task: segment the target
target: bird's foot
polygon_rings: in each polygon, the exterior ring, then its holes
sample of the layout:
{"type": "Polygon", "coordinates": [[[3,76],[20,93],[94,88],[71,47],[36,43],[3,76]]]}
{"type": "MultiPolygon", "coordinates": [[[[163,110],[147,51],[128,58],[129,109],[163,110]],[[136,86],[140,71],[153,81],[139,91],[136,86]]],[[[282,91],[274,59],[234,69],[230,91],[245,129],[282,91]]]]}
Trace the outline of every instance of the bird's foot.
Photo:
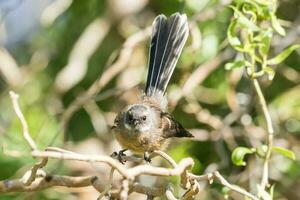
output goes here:
{"type": "Polygon", "coordinates": [[[127,156],[125,155],[127,154],[123,153],[129,149],[122,149],[124,150],[119,150],[121,151],[117,152],[116,151],[111,154],[111,157],[114,158],[118,159],[118,160],[121,164],[125,164],[126,160],[124,157],[127,156]]]}
{"type": "Polygon", "coordinates": [[[144,152],[144,159],[147,163],[151,163],[151,158],[150,157],[151,153],[147,152],[144,152]]]}

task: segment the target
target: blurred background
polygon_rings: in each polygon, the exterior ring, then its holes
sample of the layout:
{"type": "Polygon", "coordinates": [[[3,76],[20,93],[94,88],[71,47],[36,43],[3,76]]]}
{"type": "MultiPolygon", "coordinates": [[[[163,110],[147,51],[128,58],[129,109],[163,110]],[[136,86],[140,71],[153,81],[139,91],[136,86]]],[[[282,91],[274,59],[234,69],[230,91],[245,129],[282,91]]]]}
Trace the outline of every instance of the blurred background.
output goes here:
{"type": "MultiPolygon", "coordinates": [[[[22,137],[22,130],[13,110],[8,91],[13,90],[20,94],[20,102],[32,136],[41,149],[50,146],[56,146],[82,153],[108,155],[120,148],[110,131],[115,115],[125,105],[136,101],[146,78],[149,41],[149,27],[157,14],[169,15],[178,11],[186,12],[190,23],[190,36],[178,63],[167,91],[170,104],[169,109],[178,120],[196,136],[193,140],[182,139],[174,141],[167,151],[177,161],[185,157],[192,157],[196,163],[193,173],[200,174],[218,170],[231,182],[254,191],[261,177],[262,167],[261,159],[251,156],[247,159],[247,167],[238,167],[233,165],[230,158],[232,150],[238,146],[257,147],[264,144],[266,133],[264,120],[251,83],[241,69],[230,71],[224,70],[224,64],[236,57],[235,53],[226,40],[226,31],[233,12],[228,7],[231,0],[101,0],[80,1],[76,0],[0,0],[0,170],[0,179],[19,178],[36,162],[30,155],[30,149],[22,137]]],[[[270,82],[265,76],[260,81],[272,115],[276,131],[275,144],[295,151],[297,159],[293,161],[274,153],[271,160],[271,182],[275,183],[275,199],[300,199],[300,69],[300,50],[292,53],[287,60],[276,68],[275,78],[270,82]]],[[[287,31],[287,37],[276,36],[272,44],[272,56],[291,44],[300,43],[300,0],[280,0],[277,14],[287,31]]],[[[0,195],[0,199],[39,199],[43,200],[66,199],[96,199],[97,193],[94,188],[53,188],[38,192],[0,195]]],[[[90,164],[78,162],[64,162],[51,160],[45,169],[50,173],[65,175],[96,175],[107,179],[108,169],[104,164],[90,164]]],[[[209,185],[203,182],[203,187],[197,199],[224,199],[224,189],[216,183],[209,185]]],[[[178,195],[181,191],[176,186],[178,179],[164,179],[173,183],[178,195]]],[[[155,180],[145,176],[142,181],[151,185],[155,180]]],[[[131,199],[145,199],[145,196],[134,194],[131,199]]]]}

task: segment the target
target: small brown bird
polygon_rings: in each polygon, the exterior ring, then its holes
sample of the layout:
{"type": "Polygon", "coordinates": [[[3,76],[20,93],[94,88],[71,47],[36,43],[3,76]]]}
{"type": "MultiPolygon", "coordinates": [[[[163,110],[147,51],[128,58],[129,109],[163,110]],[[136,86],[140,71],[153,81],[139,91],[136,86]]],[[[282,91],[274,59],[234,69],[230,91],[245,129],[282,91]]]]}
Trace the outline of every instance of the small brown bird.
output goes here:
{"type": "Polygon", "coordinates": [[[188,24],[186,14],[175,13],[168,19],[163,15],[159,15],[154,21],[152,27],[152,34],[148,67],[148,75],[145,90],[139,103],[127,106],[124,110],[117,115],[112,130],[117,140],[124,149],[118,153],[114,152],[122,163],[122,153],[128,149],[137,154],[144,154],[145,160],[150,161],[148,155],[155,150],[163,150],[166,146],[168,139],[174,137],[193,137],[191,133],[184,129],[181,124],[174,119],[167,111],[167,100],[165,94],[166,88],[176,65],[179,56],[188,37],[188,24]]]}

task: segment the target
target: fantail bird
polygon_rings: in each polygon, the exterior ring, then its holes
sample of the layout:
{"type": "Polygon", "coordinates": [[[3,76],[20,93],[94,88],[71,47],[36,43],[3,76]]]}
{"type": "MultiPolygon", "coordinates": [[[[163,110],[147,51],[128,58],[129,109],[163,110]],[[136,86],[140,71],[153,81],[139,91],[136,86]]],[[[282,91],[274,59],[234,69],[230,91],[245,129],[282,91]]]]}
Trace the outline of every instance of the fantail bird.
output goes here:
{"type": "MultiPolygon", "coordinates": [[[[188,37],[189,32],[187,18],[185,14],[174,13],[168,20],[165,15],[160,15],[155,18],[152,27],[152,33],[149,57],[148,66],[148,75],[145,89],[140,102],[128,106],[116,116],[112,130],[117,140],[123,148],[128,149],[137,154],[144,154],[144,159],[150,160],[145,156],[155,150],[164,150],[168,139],[174,137],[193,137],[191,133],[189,132],[167,112],[167,100],[165,94],[166,89],[184,45],[188,37]]],[[[124,150],[119,152],[119,156],[123,154],[124,150]]]]}

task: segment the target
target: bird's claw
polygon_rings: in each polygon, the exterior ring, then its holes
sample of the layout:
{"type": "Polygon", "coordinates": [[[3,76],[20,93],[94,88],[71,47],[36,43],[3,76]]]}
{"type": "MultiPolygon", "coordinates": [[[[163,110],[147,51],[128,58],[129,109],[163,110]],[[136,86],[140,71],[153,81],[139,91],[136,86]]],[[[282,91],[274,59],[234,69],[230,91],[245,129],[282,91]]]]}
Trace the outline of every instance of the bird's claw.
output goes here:
{"type": "Polygon", "coordinates": [[[147,163],[151,163],[150,153],[149,152],[145,152],[144,155],[144,159],[147,163]]]}
{"type": "Polygon", "coordinates": [[[111,154],[111,157],[114,158],[118,159],[118,160],[121,164],[125,164],[126,160],[124,157],[127,156],[125,155],[127,154],[123,153],[129,149],[122,149],[124,150],[119,150],[121,151],[117,152],[116,151],[111,154]]]}

